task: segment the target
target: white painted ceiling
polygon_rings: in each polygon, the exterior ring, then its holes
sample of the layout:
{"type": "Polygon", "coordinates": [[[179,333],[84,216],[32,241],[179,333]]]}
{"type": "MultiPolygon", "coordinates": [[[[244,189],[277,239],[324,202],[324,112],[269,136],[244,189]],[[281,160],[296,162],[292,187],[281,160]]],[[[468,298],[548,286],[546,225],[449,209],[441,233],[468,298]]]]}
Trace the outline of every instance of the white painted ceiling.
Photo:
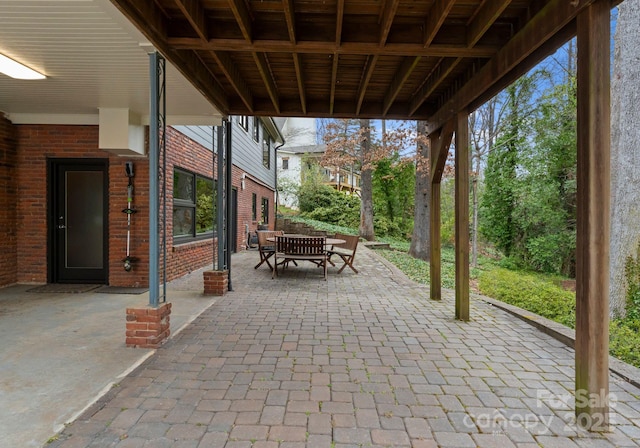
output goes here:
{"type": "MultiPolygon", "coordinates": [[[[0,73],[0,112],[4,112],[15,123],[74,123],[97,124],[99,108],[128,108],[145,119],[149,112],[149,52],[152,48],[142,34],[107,0],[0,0],[0,52],[46,75],[46,80],[17,80],[0,73]]],[[[168,124],[214,124],[219,122],[220,114],[180,73],[167,63],[167,106],[168,124]]]]}

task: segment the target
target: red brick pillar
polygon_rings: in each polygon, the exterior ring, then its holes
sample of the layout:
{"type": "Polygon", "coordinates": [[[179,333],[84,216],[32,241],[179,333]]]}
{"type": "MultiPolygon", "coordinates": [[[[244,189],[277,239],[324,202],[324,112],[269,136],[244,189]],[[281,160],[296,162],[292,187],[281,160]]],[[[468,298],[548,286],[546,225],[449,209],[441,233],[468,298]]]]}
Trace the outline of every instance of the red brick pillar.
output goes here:
{"type": "Polygon", "coordinates": [[[228,273],[227,269],[222,271],[207,271],[203,272],[204,282],[204,295],[207,296],[213,295],[216,296],[221,296],[225,294],[228,290],[228,273]]]}
{"type": "Polygon", "coordinates": [[[126,346],[131,347],[152,348],[156,348],[162,344],[169,336],[170,332],[170,323],[171,303],[166,303],[156,308],[126,308],[126,346]]]}

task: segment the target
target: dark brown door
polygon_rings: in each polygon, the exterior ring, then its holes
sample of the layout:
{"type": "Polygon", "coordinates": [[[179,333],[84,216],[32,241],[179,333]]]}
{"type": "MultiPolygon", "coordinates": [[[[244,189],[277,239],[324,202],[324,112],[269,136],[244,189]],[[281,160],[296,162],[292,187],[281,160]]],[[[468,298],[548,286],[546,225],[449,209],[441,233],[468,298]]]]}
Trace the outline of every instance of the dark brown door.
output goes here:
{"type": "Polygon", "coordinates": [[[51,281],[61,283],[107,283],[107,246],[106,242],[107,218],[107,163],[99,161],[85,161],[79,162],[57,161],[52,163],[50,173],[52,178],[51,182],[52,202],[50,218],[51,252],[51,281]]]}

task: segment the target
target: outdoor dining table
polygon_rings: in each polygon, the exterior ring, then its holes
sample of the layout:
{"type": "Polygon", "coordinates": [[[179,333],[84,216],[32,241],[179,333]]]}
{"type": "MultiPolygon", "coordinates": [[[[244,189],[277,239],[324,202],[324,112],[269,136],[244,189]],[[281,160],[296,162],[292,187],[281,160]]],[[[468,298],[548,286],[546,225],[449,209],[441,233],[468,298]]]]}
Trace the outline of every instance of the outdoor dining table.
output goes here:
{"type": "Polygon", "coordinates": [[[290,261],[297,266],[296,261],[305,260],[310,261],[320,267],[323,267],[325,281],[327,278],[327,265],[330,261],[327,252],[333,245],[344,244],[346,240],[339,238],[330,238],[323,236],[313,236],[298,234],[285,234],[266,238],[268,242],[275,242],[274,256],[275,260],[272,271],[272,278],[276,277],[278,265],[287,266],[290,261]],[[289,249],[285,250],[282,256],[283,260],[278,263],[278,248],[280,245],[278,238],[285,238],[284,243],[289,249]],[[320,239],[324,239],[324,252],[319,252],[316,244],[320,244],[320,239]],[[299,237],[300,241],[296,241],[299,237]]]}

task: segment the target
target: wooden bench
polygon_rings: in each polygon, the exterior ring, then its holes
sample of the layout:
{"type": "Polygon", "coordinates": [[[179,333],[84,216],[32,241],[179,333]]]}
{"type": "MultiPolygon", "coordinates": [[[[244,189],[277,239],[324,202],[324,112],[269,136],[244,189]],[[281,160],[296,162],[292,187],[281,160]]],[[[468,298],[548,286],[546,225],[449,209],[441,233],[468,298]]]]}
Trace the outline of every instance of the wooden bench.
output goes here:
{"type": "Polygon", "coordinates": [[[323,268],[325,281],[327,278],[327,260],[326,237],[288,236],[276,236],[275,244],[274,265],[272,272],[272,278],[276,277],[278,265],[286,266],[289,261],[304,260],[310,261],[323,268]]]}

